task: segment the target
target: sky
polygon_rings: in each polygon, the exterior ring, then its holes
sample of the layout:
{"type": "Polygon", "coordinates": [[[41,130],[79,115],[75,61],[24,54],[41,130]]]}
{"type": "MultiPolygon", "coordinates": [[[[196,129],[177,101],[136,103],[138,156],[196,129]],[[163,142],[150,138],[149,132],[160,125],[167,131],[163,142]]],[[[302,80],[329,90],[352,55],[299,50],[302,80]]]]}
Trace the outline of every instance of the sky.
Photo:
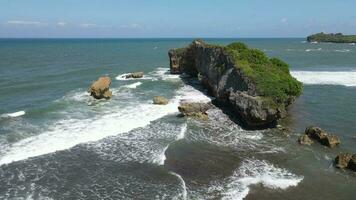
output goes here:
{"type": "Polygon", "coordinates": [[[304,37],[310,34],[320,32],[341,32],[347,34],[356,34],[356,0],[228,0],[0,0],[0,38],[7,38],[110,38],[207,38],[255,38],[304,37]]]}

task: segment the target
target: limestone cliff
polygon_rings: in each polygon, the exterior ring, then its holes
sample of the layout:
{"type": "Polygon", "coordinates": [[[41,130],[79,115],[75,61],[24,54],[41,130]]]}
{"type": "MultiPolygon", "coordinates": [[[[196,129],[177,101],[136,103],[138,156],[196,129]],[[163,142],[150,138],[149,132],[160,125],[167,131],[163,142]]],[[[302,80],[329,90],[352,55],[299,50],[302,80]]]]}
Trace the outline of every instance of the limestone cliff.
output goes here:
{"type": "Polygon", "coordinates": [[[178,74],[185,73],[199,78],[204,86],[210,91],[212,95],[216,97],[218,102],[229,106],[238,116],[242,121],[246,127],[253,128],[262,128],[276,125],[278,119],[285,116],[286,112],[286,107],[293,101],[294,97],[290,95],[285,101],[276,103],[271,101],[271,98],[266,98],[265,96],[261,96],[255,80],[247,76],[231,54],[225,47],[219,46],[211,45],[199,40],[195,40],[189,47],[169,50],[170,66],[171,73],[178,74]]]}

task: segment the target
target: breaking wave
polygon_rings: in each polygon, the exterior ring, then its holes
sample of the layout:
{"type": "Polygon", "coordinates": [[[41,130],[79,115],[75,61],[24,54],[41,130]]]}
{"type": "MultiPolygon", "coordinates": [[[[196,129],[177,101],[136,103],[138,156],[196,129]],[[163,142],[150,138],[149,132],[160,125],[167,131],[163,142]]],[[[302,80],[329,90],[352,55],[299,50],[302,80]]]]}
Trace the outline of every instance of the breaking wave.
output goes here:
{"type": "Polygon", "coordinates": [[[234,173],[231,177],[229,177],[228,183],[223,192],[223,198],[221,199],[228,200],[232,199],[237,200],[244,199],[248,194],[250,190],[249,186],[257,184],[261,184],[265,187],[273,189],[285,189],[289,187],[295,187],[303,180],[303,176],[298,176],[292,173],[285,169],[276,167],[268,162],[259,160],[254,160],[244,160],[242,164],[234,173]]]}
{"type": "Polygon", "coordinates": [[[25,115],[27,113],[24,111],[20,111],[12,113],[7,113],[0,115],[0,117],[7,118],[13,118],[25,115]]]}
{"type": "Polygon", "coordinates": [[[350,87],[352,86],[356,86],[356,71],[334,71],[336,72],[328,71],[292,71],[291,74],[294,77],[305,84],[310,85],[341,85],[350,87]]]}

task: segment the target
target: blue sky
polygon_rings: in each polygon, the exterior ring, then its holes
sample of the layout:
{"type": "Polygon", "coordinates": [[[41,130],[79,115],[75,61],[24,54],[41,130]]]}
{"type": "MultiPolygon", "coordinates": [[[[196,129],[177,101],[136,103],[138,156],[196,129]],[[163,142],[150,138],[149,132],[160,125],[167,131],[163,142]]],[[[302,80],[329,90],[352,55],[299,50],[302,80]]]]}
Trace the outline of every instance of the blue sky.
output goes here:
{"type": "Polygon", "coordinates": [[[351,34],[356,34],[356,0],[350,0],[218,0],[0,0],[0,37],[135,37],[221,37],[303,37],[314,32],[341,32],[351,34]]]}

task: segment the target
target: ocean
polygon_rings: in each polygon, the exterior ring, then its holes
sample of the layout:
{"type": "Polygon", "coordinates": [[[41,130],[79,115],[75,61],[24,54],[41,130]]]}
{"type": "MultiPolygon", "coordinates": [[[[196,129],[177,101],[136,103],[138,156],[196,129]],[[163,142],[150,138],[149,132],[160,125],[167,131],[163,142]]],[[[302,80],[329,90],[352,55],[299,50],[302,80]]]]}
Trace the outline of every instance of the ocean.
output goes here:
{"type": "Polygon", "coordinates": [[[311,44],[300,38],[290,39],[205,39],[209,43],[226,44],[236,41],[244,42],[251,47],[260,49],[270,56],[280,58],[290,64],[291,74],[304,84],[304,92],[289,109],[289,116],[280,123],[292,130],[289,138],[269,130],[244,130],[218,109],[209,110],[209,120],[205,122],[179,117],[177,107],[182,100],[207,102],[211,100],[199,83],[188,85],[177,75],[169,74],[168,49],[187,46],[194,39],[0,39],[0,199],[226,199],[273,199],[277,200],[294,199],[356,199],[356,176],[353,172],[337,170],[333,165],[333,160],[339,152],[356,153],[356,46],[352,44],[311,44]],[[298,137],[309,125],[315,125],[339,136],[343,144],[335,149],[330,149],[317,144],[310,146],[300,146],[297,142],[298,137]],[[86,93],[91,83],[103,74],[111,77],[112,100],[95,100],[86,93]],[[123,79],[122,74],[143,70],[146,74],[140,79],[123,79]],[[152,105],[152,98],[157,95],[165,96],[170,100],[168,105],[152,105]]]}

